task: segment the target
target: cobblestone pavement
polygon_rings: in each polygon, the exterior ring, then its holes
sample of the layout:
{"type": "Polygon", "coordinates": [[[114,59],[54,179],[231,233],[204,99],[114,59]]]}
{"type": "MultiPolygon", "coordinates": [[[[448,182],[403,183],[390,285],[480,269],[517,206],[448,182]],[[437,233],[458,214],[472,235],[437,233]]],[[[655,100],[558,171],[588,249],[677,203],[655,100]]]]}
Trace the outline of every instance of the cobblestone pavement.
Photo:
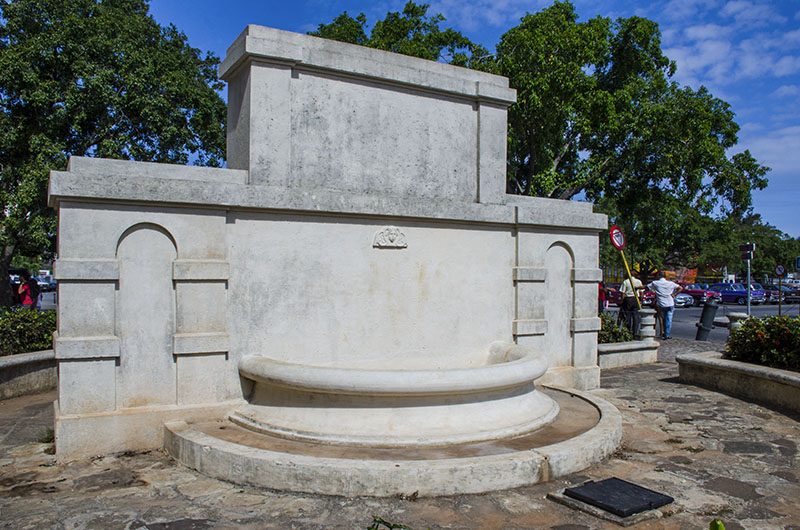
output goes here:
{"type": "Polygon", "coordinates": [[[674,339],[663,344],[658,364],[604,371],[598,395],[614,403],[623,414],[624,434],[622,449],[603,462],[579,474],[545,484],[492,493],[412,500],[400,498],[350,498],[286,493],[241,487],[205,477],[177,464],[160,451],[97,457],[64,465],[54,463],[54,457],[46,452],[51,445],[37,441],[52,422],[52,393],[0,402],[0,528],[27,529],[114,529],[195,530],[215,528],[318,528],[367,529],[374,516],[415,529],[476,528],[579,530],[620,527],[545,499],[545,495],[568,485],[615,476],[641,484],[674,497],[675,502],[661,509],[662,517],[634,525],[638,529],[705,529],[714,518],[722,519],[727,529],[800,530],[800,418],[678,382],[674,353],[707,349],[708,345],[674,339]]]}

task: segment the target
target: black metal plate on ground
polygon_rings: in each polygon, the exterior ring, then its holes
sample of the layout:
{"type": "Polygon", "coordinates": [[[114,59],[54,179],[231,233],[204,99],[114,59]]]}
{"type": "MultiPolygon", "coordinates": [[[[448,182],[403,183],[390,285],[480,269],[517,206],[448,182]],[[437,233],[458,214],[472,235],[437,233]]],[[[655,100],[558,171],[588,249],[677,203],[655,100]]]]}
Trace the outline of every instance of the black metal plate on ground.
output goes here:
{"type": "Polygon", "coordinates": [[[597,507],[621,517],[627,517],[634,514],[663,506],[675,500],[671,497],[618,478],[613,477],[597,482],[589,482],[580,486],[564,489],[564,495],[597,507]]]}

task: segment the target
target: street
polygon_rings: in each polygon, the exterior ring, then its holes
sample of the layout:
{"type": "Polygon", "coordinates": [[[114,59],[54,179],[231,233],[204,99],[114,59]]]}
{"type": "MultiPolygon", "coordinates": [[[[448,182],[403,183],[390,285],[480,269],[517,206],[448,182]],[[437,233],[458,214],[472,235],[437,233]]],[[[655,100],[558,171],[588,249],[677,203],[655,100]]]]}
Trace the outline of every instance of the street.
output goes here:
{"type": "MultiPolygon", "coordinates": [[[[699,322],[703,307],[690,307],[688,308],[676,308],[673,314],[672,333],[673,337],[688,339],[694,339],[697,332],[696,323],[699,322]]],[[[758,317],[773,315],[778,315],[778,304],[751,305],[751,315],[758,317]]],[[[716,320],[727,320],[726,315],[732,312],[746,312],[746,307],[733,304],[720,304],[715,317],[716,320]]],[[[728,335],[727,328],[715,328],[709,334],[707,340],[717,342],[725,342],[728,335]]],[[[782,303],[781,314],[785,316],[798,316],[798,303],[782,303]]],[[[618,308],[612,308],[608,311],[616,313],[618,308]]]]}

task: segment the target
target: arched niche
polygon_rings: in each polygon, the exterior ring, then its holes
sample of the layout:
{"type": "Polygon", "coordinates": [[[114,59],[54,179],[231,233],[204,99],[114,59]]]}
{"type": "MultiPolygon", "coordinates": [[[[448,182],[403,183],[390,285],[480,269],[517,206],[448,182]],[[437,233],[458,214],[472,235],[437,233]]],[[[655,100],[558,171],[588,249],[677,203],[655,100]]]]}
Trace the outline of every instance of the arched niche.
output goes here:
{"type": "Polygon", "coordinates": [[[571,322],[574,315],[574,293],[572,279],[572,273],[574,266],[574,257],[570,247],[562,242],[557,242],[549,247],[545,256],[545,267],[547,271],[545,283],[545,318],[547,322],[547,331],[545,335],[545,347],[550,363],[551,368],[571,366],[573,346],[571,330],[571,322]]]}
{"type": "Polygon", "coordinates": [[[119,238],[116,255],[119,263],[119,287],[116,299],[116,333],[120,340],[118,408],[125,408],[155,405],[174,404],[176,399],[175,368],[172,343],[175,326],[175,297],[172,276],[173,261],[177,258],[177,246],[171,234],[161,226],[144,223],[129,227],[119,238]]]}

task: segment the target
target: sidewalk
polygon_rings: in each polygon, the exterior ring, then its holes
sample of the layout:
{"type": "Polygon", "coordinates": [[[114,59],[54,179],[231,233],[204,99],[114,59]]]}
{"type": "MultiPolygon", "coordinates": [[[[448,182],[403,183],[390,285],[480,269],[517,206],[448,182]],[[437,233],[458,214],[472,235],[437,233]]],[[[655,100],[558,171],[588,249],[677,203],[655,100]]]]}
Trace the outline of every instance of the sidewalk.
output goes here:
{"type": "Polygon", "coordinates": [[[662,508],[663,518],[638,524],[632,528],[706,529],[713,518],[722,519],[727,529],[800,530],[800,420],[720,394],[679,383],[675,354],[719,348],[722,344],[673,339],[662,344],[657,365],[603,371],[602,388],[595,393],[616,405],[623,414],[624,446],[609,459],[577,475],[539,485],[494,493],[417,500],[327,497],[245,488],[206,478],[175,463],[160,451],[99,457],[66,465],[54,465],[54,457],[45,453],[48,445],[37,441],[52,422],[52,393],[0,402],[0,528],[70,529],[74,528],[188,530],[219,528],[323,528],[364,529],[372,523],[372,515],[419,530],[445,528],[477,528],[581,530],[620,527],[545,499],[546,494],[586,480],[616,476],[673,496],[676,502],[662,508]]]}

